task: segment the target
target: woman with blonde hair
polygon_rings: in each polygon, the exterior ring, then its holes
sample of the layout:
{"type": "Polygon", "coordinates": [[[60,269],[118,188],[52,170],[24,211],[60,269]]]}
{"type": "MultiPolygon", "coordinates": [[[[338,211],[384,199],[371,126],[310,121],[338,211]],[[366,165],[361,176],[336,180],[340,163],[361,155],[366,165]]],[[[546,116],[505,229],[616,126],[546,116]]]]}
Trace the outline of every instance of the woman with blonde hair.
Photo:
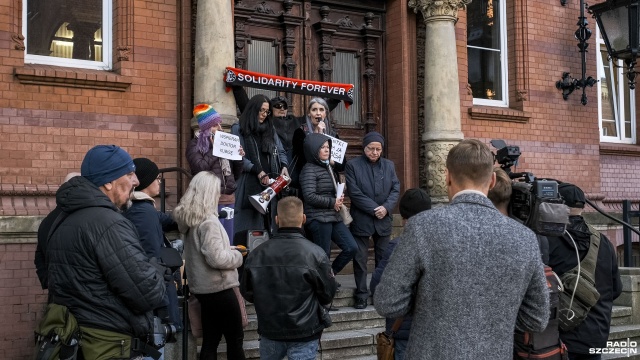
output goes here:
{"type": "Polygon", "coordinates": [[[226,341],[228,358],[244,360],[242,318],[240,306],[234,290],[239,285],[237,268],[242,265],[242,254],[229,245],[228,235],[218,219],[218,203],[220,195],[221,181],[213,172],[203,171],[195,175],[191,181],[187,190],[173,213],[181,233],[185,234],[184,252],[185,256],[185,269],[188,275],[190,291],[195,295],[201,305],[201,317],[203,328],[203,342],[199,360],[216,359],[218,346],[223,334],[226,341]]]}

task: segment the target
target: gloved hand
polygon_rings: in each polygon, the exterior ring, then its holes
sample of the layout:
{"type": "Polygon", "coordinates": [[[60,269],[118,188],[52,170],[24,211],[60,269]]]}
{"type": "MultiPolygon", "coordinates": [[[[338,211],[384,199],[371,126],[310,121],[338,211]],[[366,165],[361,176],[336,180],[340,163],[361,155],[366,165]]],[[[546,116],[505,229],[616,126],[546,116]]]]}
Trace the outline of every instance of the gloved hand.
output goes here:
{"type": "Polygon", "coordinates": [[[237,245],[233,247],[241,253],[243,257],[247,255],[249,251],[248,250],[245,246],[241,245],[237,245]]]}
{"type": "Polygon", "coordinates": [[[173,274],[172,274],[170,269],[166,267],[161,263],[160,263],[156,257],[152,257],[149,261],[151,265],[153,265],[162,276],[165,282],[169,282],[173,280],[173,274]]]}

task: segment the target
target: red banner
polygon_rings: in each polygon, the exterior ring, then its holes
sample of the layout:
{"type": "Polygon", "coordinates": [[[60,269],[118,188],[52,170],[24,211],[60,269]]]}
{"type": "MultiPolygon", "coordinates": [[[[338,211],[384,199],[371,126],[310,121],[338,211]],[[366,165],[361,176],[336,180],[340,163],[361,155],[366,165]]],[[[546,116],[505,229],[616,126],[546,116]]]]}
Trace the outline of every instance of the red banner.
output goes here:
{"type": "MultiPolygon", "coordinates": [[[[354,89],[354,85],[350,84],[331,83],[297,79],[278,76],[260,73],[229,67],[226,70],[224,80],[228,86],[243,86],[271,90],[295,93],[326,98],[338,99],[345,102],[345,107],[353,103],[354,89]]],[[[229,87],[226,91],[230,91],[229,87]]]]}

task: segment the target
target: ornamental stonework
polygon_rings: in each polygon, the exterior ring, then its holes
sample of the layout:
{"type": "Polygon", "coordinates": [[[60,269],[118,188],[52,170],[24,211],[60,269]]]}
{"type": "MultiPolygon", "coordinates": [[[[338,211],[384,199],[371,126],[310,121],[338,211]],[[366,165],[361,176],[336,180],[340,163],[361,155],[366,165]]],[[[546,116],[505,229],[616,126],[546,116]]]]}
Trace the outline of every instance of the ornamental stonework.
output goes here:
{"type": "Polygon", "coordinates": [[[408,5],[411,8],[416,12],[421,12],[426,22],[440,18],[446,18],[457,21],[457,13],[460,8],[465,8],[472,0],[409,0],[408,5]]]}

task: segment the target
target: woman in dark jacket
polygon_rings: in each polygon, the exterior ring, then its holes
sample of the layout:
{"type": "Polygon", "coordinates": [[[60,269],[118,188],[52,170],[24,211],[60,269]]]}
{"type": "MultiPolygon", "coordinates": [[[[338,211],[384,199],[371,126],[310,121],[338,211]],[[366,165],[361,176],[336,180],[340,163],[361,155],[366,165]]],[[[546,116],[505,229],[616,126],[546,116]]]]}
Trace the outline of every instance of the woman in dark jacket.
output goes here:
{"type": "MultiPolygon", "coordinates": [[[[233,161],[218,157],[213,154],[213,139],[216,131],[221,130],[222,117],[209,105],[205,104],[200,104],[195,106],[193,113],[197,120],[200,132],[188,143],[186,151],[186,158],[191,170],[192,175],[196,175],[199,171],[212,171],[221,181],[221,194],[218,209],[219,213],[223,207],[235,208],[235,200],[236,180],[239,178],[242,171],[242,160],[233,161]]],[[[234,223],[234,218],[230,219],[220,219],[230,240],[233,245],[234,223]]],[[[244,157],[244,151],[241,146],[239,154],[244,157]]]]}
{"type": "Polygon", "coordinates": [[[269,101],[264,95],[258,94],[251,98],[247,104],[237,123],[232,126],[232,133],[240,137],[240,142],[245,152],[243,163],[242,173],[237,183],[235,207],[236,211],[234,229],[236,234],[242,231],[266,229],[271,233],[275,227],[274,215],[278,199],[273,199],[268,205],[270,216],[264,216],[253,207],[249,200],[249,196],[256,195],[269,185],[271,178],[275,179],[280,175],[289,175],[287,170],[288,164],[285,151],[282,146],[280,139],[276,133],[269,116],[271,112],[269,101]]]}
{"type": "Polygon", "coordinates": [[[305,155],[307,162],[302,170],[300,177],[304,199],[304,208],[307,219],[307,227],[311,233],[313,242],[320,246],[329,256],[331,240],[343,251],[333,260],[332,269],[335,274],[339,273],[353,258],[357,250],[356,244],[354,239],[340,216],[339,211],[344,199],[344,194],[336,199],[336,175],[330,163],[331,147],[331,140],[323,134],[311,134],[306,137],[304,144],[305,155]]]}

